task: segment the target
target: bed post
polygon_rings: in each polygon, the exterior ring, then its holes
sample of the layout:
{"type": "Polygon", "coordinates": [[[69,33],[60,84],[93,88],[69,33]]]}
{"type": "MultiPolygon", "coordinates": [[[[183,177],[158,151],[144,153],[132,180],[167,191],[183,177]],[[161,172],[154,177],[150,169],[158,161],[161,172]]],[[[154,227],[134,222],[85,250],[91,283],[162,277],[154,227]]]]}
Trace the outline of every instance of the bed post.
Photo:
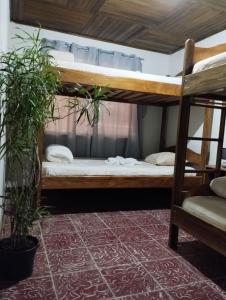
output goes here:
{"type": "Polygon", "coordinates": [[[161,127],[160,137],[159,150],[160,152],[164,151],[164,150],[166,147],[166,136],[167,130],[166,132],[167,123],[167,119],[168,111],[167,106],[163,106],[162,109],[161,127]]]}
{"type": "Polygon", "coordinates": [[[38,207],[40,206],[41,198],[40,200],[41,196],[42,178],[42,169],[43,151],[43,144],[44,134],[44,130],[42,129],[39,134],[37,142],[37,184],[36,182],[37,186],[36,201],[36,207],[38,207]]]}
{"type": "MultiPolygon", "coordinates": [[[[202,138],[209,138],[211,134],[212,123],[213,113],[213,109],[206,107],[204,113],[203,131],[202,138]]],[[[202,169],[206,169],[206,165],[208,164],[209,156],[210,141],[203,140],[202,142],[201,151],[201,167],[202,169]]],[[[208,175],[204,173],[203,178],[203,183],[208,183],[209,179],[208,175]]]]}
{"type": "Polygon", "coordinates": [[[224,137],[225,128],[226,112],[226,107],[224,107],[221,111],[220,123],[218,137],[219,141],[218,142],[217,154],[216,159],[216,170],[215,177],[216,177],[220,176],[221,172],[220,173],[221,167],[221,162],[222,152],[224,137]]]}
{"type": "MultiPolygon", "coordinates": [[[[185,46],[185,53],[183,69],[183,78],[181,90],[181,94],[179,112],[178,122],[177,139],[176,148],[175,169],[172,200],[172,205],[181,205],[182,199],[182,193],[184,181],[184,174],[186,157],[187,141],[187,134],[189,125],[190,107],[191,96],[183,96],[184,83],[185,79],[185,75],[190,74],[192,71],[193,66],[194,48],[194,40],[187,40],[185,46]]],[[[171,216],[169,238],[169,246],[174,249],[177,249],[178,237],[178,226],[172,223],[172,211],[171,216]]]]}

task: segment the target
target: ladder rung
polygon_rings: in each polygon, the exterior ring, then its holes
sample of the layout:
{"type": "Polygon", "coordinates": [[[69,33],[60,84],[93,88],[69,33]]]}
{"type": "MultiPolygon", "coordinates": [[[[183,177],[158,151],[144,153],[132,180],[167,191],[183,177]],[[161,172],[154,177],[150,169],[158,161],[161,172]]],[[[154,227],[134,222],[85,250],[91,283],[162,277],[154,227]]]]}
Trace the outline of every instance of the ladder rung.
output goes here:
{"type": "Polygon", "coordinates": [[[184,173],[214,173],[218,171],[217,169],[205,169],[207,170],[199,169],[195,169],[193,170],[185,170],[184,173]]]}
{"type": "Polygon", "coordinates": [[[202,107],[214,109],[225,109],[225,106],[224,106],[216,105],[218,106],[209,104],[204,105],[206,104],[196,103],[191,103],[192,106],[202,107]]]}
{"type": "Polygon", "coordinates": [[[208,138],[196,137],[192,137],[188,136],[187,139],[190,140],[205,141],[213,141],[218,142],[222,140],[223,139],[213,138],[208,138]]]}

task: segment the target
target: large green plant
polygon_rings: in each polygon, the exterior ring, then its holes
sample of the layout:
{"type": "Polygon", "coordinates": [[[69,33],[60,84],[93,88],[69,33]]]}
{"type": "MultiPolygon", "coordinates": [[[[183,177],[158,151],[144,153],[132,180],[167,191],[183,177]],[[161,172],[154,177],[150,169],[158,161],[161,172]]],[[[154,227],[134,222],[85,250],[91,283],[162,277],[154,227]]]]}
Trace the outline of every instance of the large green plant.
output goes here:
{"type": "MultiPolygon", "coordinates": [[[[0,149],[0,158],[6,157],[6,193],[2,206],[4,213],[10,216],[11,230],[10,240],[11,240],[10,248],[26,247],[27,236],[35,220],[40,218],[40,216],[46,213],[45,209],[36,206],[37,189],[39,184],[39,177],[40,164],[38,152],[38,141],[40,133],[47,122],[60,118],[56,113],[58,110],[55,106],[55,96],[61,88],[59,77],[59,73],[55,67],[53,59],[44,48],[39,38],[40,30],[32,34],[24,33],[15,37],[21,42],[21,47],[4,54],[0,55],[0,98],[1,102],[0,109],[1,113],[0,128],[0,136],[1,140],[0,149]]],[[[98,123],[101,101],[107,99],[105,90],[94,85],[91,93],[80,85],[72,89],[85,99],[81,102],[76,96],[68,100],[69,114],[77,112],[77,123],[85,117],[91,125],[98,123]]]]}
{"type": "Polygon", "coordinates": [[[39,134],[47,120],[54,118],[54,99],[60,85],[58,73],[54,67],[51,58],[46,52],[42,51],[42,46],[39,36],[40,31],[33,34],[16,35],[22,44],[21,48],[13,50],[0,56],[0,78],[1,114],[0,133],[1,141],[0,152],[1,158],[6,157],[6,169],[7,173],[6,190],[6,198],[3,204],[4,213],[9,214],[11,223],[11,247],[16,248],[25,246],[26,238],[33,223],[37,219],[45,212],[42,208],[37,208],[34,201],[39,183],[39,163],[37,149],[39,134]]]}

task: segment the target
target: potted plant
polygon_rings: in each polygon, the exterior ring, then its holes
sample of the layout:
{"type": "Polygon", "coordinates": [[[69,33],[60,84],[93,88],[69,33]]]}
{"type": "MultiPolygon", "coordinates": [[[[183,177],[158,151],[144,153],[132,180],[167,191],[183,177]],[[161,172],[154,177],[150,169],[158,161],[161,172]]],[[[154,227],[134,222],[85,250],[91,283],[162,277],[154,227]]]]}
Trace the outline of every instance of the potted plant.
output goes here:
{"type": "Polygon", "coordinates": [[[47,52],[42,51],[42,44],[39,38],[40,29],[33,34],[24,33],[24,35],[17,35],[17,38],[23,43],[21,48],[13,50],[0,56],[0,86],[1,108],[2,115],[0,125],[0,135],[1,139],[0,150],[1,158],[5,158],[7,179],[5,183],[6,192],[2,204],[3,213],[9,217],[10,229],[10,236],[0,240],[0,274],[4,279],[15,280],[23,279],[32,273],[33,262],[36,250],[38,246],[38,239],[30,235],[32,227],[34,221],[38,219],[46,213],[46,208],[36,207],[36,202],[37,190],[39,182],[39,159],[37,146],[40,132],[45,124],[46,120],[53,119],[54,107],[54,98],[60,85],[58,73],[54,67],[51,58],[47,52]]]}
{"type": "MultiPolygon", "coordinates": [[[[9,219],[10,231],[9,236],[0,240],[0,278],[17,281],[27,277],[32,273],[35,254],[38,246],[38,239],[31,235],[33,222],[46,214],[46,209],[42,207],[37,207],[37,196],[40,177],[40,162],[38,150],[38,143],[39,137],[46,123],[61,116],[55,116],[55,96],[61,87],[59,75],[52,58],[44,48],[40,39],[40,29],[32,34],[25,33],[16,36],[22,43],[21,47],[4,54],[0,55],[0,110],[2,114],[0,121],[0,158],[5,158],[6,168],[5,193],[1,207],[5,216],[9,219]]],[[[77,123],[85,117],[92,126],[98,122],[101,102],[107,98],[105,89],[93,85],[92,94],[80,85],[71,89],[85,99],[82,103],[76,95],[68,101],[69,114],[77,112],[77,123]]]]}

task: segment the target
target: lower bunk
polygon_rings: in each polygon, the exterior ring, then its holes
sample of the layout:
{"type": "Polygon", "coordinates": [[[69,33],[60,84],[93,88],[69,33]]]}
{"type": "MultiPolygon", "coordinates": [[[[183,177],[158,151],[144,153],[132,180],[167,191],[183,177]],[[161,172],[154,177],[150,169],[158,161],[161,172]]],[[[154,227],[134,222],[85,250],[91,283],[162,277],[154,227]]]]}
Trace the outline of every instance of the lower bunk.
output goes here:
{"type": "MultiPolygon", "coordinates": [[[[72,189],[121,188],[171,188],[173,185],[174,175],[174,166],[161,166],[152,164],[142,161],[135,165],[119,165],[115,166],[106,164],[105,160],[93,159],[74,159],[72,163],[57,163],[44,161],[42,164],[42,173],[41,188],[42,190],[51,189],[72,189]]],[[[202,182],[202,176],[196,176],[195,173],[187,173],[185,180],[185,187],[199,186],[202,182]]],[[[190,171],[194,170],[193,167],[185,167],[190,171]]]]}

